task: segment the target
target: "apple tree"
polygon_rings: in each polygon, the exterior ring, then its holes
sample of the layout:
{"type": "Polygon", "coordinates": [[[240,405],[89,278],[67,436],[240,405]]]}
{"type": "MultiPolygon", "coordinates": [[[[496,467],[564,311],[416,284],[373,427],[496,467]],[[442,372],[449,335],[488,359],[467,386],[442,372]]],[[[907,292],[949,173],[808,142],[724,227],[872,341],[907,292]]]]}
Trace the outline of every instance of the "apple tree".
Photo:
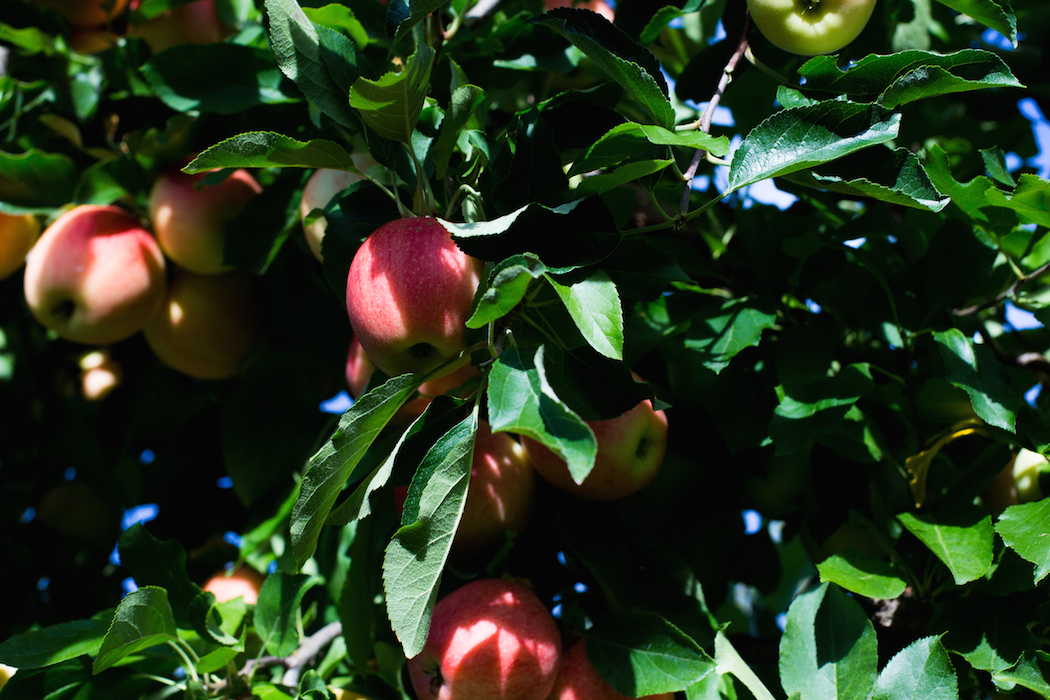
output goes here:
{"type": "Polygon", "coordinates": [[[536,0],[6,0],[0,2],[0,573],[8,600],[0,619],[0,700],[83,698],[423,699],[407,664],[425,648],[436,601],[476,579],[511,579],[531,590],[554,619],[565,650],[577,639],[605,685],[626,697],[860,699],[1050,697],[1050,405],[1043,389],[1050,375],[1050,122],[1050,6],[1041,0],[826,0],[785,10],[770,0],[627,0],[571,4],[536,0]],[[28,295],[23,260],[38,231],[80,207],[111,208],[155,236],[164,252],[164,303],[142,324],[105,345],[80,343],[59,321],[125,287],[143,253],[97,230],[28,251],[35,285],[66,290],[55,302],[28,295]],[[469,551],[457,542],[484,450],[481,437],[501,436],[496,461],[552,460],[562,479],[532,474],[497,494],[499,506],[529,496],[524,525],[487,526],[487,545],[469,551]],[[373,277],[355,286],[380,297],[398,274],[417,290],[347,316],[348,271],[372,231],[416,216],[450,246],[411,241],[373,255],[373,277]],[[361,324],[392,327],[424,310],[457,319],[438,357],[432,321],[404,333],[410,373],[361,324]],[[666,427],[633,443],[605,427],[642,407],[666,427]],[[797,19],[871,12],[847,37],[833,22],[800,39],[797,19]],[[441,276],[477,274],[469,306],[443,291],[441,276]],[[227,567],[243,585],[232,600],[204,582],[227,567]],[[174,245],[213,255],[205,275],[182,260],[174,245]],[[634,483],[625,491],[574,488],[599,479],[634,483]],[[191,183],[177,195],[158,194],[169,177],[191,183]],[[247,182],[248,196],[213,193],[247,182]],[[446,252],[471,261],[454,273],[446,252]],[[182,221],[168,244],[166,216],[182,221]]]}

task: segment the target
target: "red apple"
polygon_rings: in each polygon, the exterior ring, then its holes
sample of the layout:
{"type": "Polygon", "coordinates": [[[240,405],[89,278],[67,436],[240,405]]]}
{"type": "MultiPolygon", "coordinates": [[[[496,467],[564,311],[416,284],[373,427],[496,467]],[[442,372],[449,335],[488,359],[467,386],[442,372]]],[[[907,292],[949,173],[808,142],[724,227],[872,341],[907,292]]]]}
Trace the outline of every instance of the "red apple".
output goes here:
{"type": "MultiPolygon", "coordinates": [[[[304,235],[311,251],[318,260],[323,260],[322,249],[322,241],[328,223],[323,216],[308,224],[304,221],[308,214],[315,209],[324,210],[332,199],[356,181],[363,179],[363,175],[349,171],[334,169],[318,169],[311,176],[305,185],[300,204],[300,215],[303,222],[304,235]]],[[[356,168],[363,172],[377,163],[366,152],[355,152],[352,157],[356,168]]]]}
{"type": "Polygon", "coordinates": [[[169,291],[161,310],[146,326],[143,331],[146,341],[160,360],[170,367],[185,374],[203,379],[219,380],[233,376],[240,370],[257,337],[258,315],[250,281],[247,275],[237,272],[215,275],[200,275],[181,270],[169,283],[169,291]]]}
{"type": "Polygon", "coordinates": [[[465,325],[479,280],[480,264],[457,247],[444,227],[434,218],[418,217],[395,220],[380,227],[363,242],[352,261],[348,276],[346,295],[348,316],[355,335],[374,364],[389,376],[430,371],[466,350],[465,325]]]}
{"type": "Polygon", "coordinates": [[[591,10],[601,15],[611,22],[614,21],[615,13],[613,9],[608,3],[603,0],[587,0],[576,2],[569,0],[544,0],[545,9],[549,10],[560,7],[574,7],[591,10]]]}
{"type": "MultiPolygon", "coordinates": [[[[561,666],[553,690],[546,700],[630,700],[629,696],[624,695],[613,689],[598,673],[589,660],[585,648],[585,640],[581,638],[563,652],[561,666]]],[[[644,696],[643,700],[672,700],[674,696],[673,692],[644,696]]]]}
{"type": "Polygon", "coordinates": [[[219,183],[212,185],[205,184],[205,173],[189,175],[173,168],[159,176],[153,185],[148,202],[149,215],[158,241],[165,254],[181,267],[199,274],[214,274],[233,269],[224,263],[224,251],[227,225],[262,189],[251,175],[244,169],[236,170],[219,183]]]}
{"type": "Polygon", "coordinates": [[[24,280],[25,298],[32,313],[45,326],[54,330],[62,337],[75,342],[103,345],[116,342],[137,333],[159,309],[165,294],[165,262],[157,242],[135,217],[114,206],[83,205],[66,212],[45,231],[27,258],[24,280]]]}
{"type": "Polygon", "coordinates": [[[129,0],[37,0],[38,3],[61,14],[76,28],[89,28],[103,25],[120,15],[126,8],[129,0]]]}
{"type": "Polygon", "coordinates": [[[138,26],[133,32],[145,40],[154,54],[177,45],[186,44],[209,44],[221,42],[231,32],[220,20],[215,7],[214,0],[198,0],[187,4],[176,6],[138,26]]]}
{"type": "Polygon", "coordinates": [[[458,557],[471,557],[490,553],[503,543],[506,531],[522,532],[531,519],[535,504],[536,474],[522,446],[508,433],[492,433],[487,421],[480,421],[474,447],[470,480],[463,513],[453,543],[453,553],[458,557]]]}
{"type": "Polygon", "coordinates": [[[595,434],[598,446],[594,467],[582,484],[575,484],[564,460],[536,440],[523,436],[522,443],[537,472],[550,483],[578,497],[590,500],[614,500],[633,494],[647,485],[656,477],[662,464],[666,449],[668,424],[664,411],[655,411],[650,401],[645,400],[620,416],[609,420],[587,422],[595,434]]]}
{"type": "Polygon", "coordinates": [[[5,279],[21,268],[25,261],[26,256],[33,246],[40,232],[40,225],[36,217],[29,214],[21,215],[7,214],[0,212],[0,279],[5,279]]]}
{"type": "Polygon", "coordinates": [[[249,567],[243,566],[236,569],[221,572],[214,575],[205,582],[201,589],[212,593],[218,603],[224,603],[239,597],[243,598],[244,603],[252,605],[257,603],[259,593],[266,577],[249,567]]]}
{"type": "Polygon", "coordinates": [[[412,684],[420,700],[544,700],[552,689],[558,668],[561,645],[559,632],[553,616],[536,595],[523,585],[500,579],[484,579],[471,582],[441,599],[434,608],[428,639],[422,652],[407,663],[412,684]]]}
{"type": "MultiPolygon", "coordinates": [[[[437,396],[443,395],[463,385],[472,378],[479,375],[478,369],[469,365],[464,365],[445,376],[420,384],[419,395],[402,406],[395,415],[394,420],[401,422],[408,422],[421,415],[431,400],[437,396]]],[[[351,397],[355,399],[360,398],[376,368],[364,351],[356,337],[351,340],[346,363],[346,378],[351,397]]],[[[457,395],[466,396],[463,391],[457,395]]]]}

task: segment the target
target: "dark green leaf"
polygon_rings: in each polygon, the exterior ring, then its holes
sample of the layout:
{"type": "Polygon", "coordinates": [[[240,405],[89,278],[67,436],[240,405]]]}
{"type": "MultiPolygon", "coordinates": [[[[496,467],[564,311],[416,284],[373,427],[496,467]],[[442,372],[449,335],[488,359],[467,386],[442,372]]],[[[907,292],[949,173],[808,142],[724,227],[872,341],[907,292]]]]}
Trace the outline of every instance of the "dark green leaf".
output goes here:
{"type": "Polygon", "coordinates": [[[435,54],[433,50],[423,43],[405,62],[404,68],[398,73],[388,72],[376,81],[361,77],[355,81],[349,92],[349,105],[360,112],[364,121],[382,137],[403,143],[409,144],[422,111],[429,84],[430,75],[435,54]]]}
{"type": "Polygon", "coordinates": [[[934,337],[940,348],[942,357],[947,369],[947,379],[954,385],[966,391],[977,414],[989,424],[1014,433],[1017,407],[1021,404],[1021,398],[1008,384],[1003,369],[993,351],[985,345],[975,345],[959,330],[954,328],[944,332],[935,332],[934,337]]]}
{"type": "Polygon", "coordinates": [[[897,598],[904,592],[907,582],[902,572],[894,565],[854,548],[848,548],[817,564],[821,581],[834,583],[850,591],[870,598],[883,599],[897,598]]]}
{"type": "Polygon", "coordinates": [[[911,513],[903,513],[897,516],[901,524],[924,543],[950,570],[957,585],[962,585],[982,577],[990,568],[993,558],[994,535],[990,516],[983,509],[972,507],[951,512],[916,515],[911,513]]]}
{"type": "Polygon", "coordinates": [[[1005,544],[1026,560],[1036,565],[1036,583],[1041,582],[1050,571],[1050,538],[1046,537],[1050,530],[1050,499],[1044,499],[1039,501],[1008,507],[999,518],[995,525],[995,530],[1002,538],[1005,544]]]}
{"type": "Polygon", "coordinates": [[[937,0],[943,4],[959,12],[967,15],[995,30],[1010,40],[1015,48],[1017,44],[1016,18],[1007,0],[937,0]]]}
{"type": "Polygon", "coordinates": [[[1016,211],[1021,222],[1027,224],[1035,224],[1045,227],[1050,226],[1050,182],[1030,173],[1020,175],[1020,181],[1012,193],[1008,194],[996,188],[990,188],[986,190],[986,200],[989,205],[1008,208],[1016,211]]]}
{"type": "Polygon", "coordinates": [[[691,319],[685,342],[686,348],[700,357],[702,363],[717,374],[727,367],[732,358],[745,348],[758,345],[763,330],[773,326],[776,318],[775,314],[770,312],[760,300],[750,297],[726,300],[718,306],[710,305],[691,319]]]}
{"type": "Polygon", "coordinates": [[[1017,663],[1009,668],[993,672],[993,679],[998,687],[1007,691],[1013,691],[1018,686],[1031,690],[1044,698],[1050,698],[1050,660],[1044,652],[1035,650],[1026,650],[1017,663]]]}
{"type": "Polygon", "coordinates": [[[166,592],[163,588],[143,587],[128,594],[119,604],[93,666],[93,673],[97,674],[111,667],[127,656],[165,642],[177,641],[177,630],[166,592]]]}
{"type": "Polygon", "coordinates": [[[319,139],[303,142],[272,132],[246,132],[223,141],[203,151],[182,170],[191,174],[211,171],[219,168],[266,167],[330,168],[358,172],[349,152],[335,142],[319,139]]]}
{"type": "Polygon", "coordinates": [[[19,155],[0,151],[0,201],[26,207],[58,207],[72,201],[76,179],[74,162],[66,155],[46,153],[36,149],[31,149],[19,155]]]}
{"type": "Polygon", "coordinates": [[[813,437],[833,430],[859,398],[875,387],[867,364],[854,364],[846,367],[834,376],[777,388],[781,400],[775,411],[769,430],[778,455],[792,453],[800,449],[813,437]]]}
{"type": "Polygon", "coordinates": [[[297,624],[299,620],[299,608],[303,597],[308,589],[320,582],[317,578],[303,574],[293,575],[281,571],[268,575],[260,591],[254,614],[254,626],[266,649],[275,656],[287,656],[299,647],[300,637],[297,624]]]}
{"type": "Polygon", "coordinates": [[[189,609],[191,601],[203,591],[189,577],[186,567],[186,551],[178,540],[159,541],[139,522],[121,534],[119,545],[121,563],[140,586],[157,586],[166,589],[168,601],[180,626],[189,627],[189,609]]]}
{"type": "Polygon", "coordinates": [[[61,623],[16,635],[0,643],[0,663],[23,670],[39,668],[50,666],[84,655],[94,656],[98,654],[109,626],[112,610],[90,619],[61,623]]]}
{"type": "Polygon", "coordinates": [[[676,146],[694,149],[703,149],[716,156],[728,155],[730,142],[724,137],[714,137],[697,130],[677,132],[652,125],[645,125],[629,122],[615,127],[595,142],[588,150],[583,158],[575,162],[569,172],[569,176],[616,165],[628,160],[636,160],[639,153],[654,146],[676,146]]]}
{"type": "Polygon", "coordinates": [[[513,256],[498,264],[492,272],[491,279],[483,294],[479,297],[476,309],[466,324],[468,328],[480,328],[506,315],[522,301],[531,282],[544,274],[546,268],[535,256],[527,255],[513,256]]]}

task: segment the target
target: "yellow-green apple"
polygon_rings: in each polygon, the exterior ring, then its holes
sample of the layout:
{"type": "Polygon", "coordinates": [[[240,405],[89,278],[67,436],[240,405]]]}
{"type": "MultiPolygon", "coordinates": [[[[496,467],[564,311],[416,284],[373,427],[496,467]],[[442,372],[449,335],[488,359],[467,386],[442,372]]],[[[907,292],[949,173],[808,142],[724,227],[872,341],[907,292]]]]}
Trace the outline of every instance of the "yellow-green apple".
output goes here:
{"type": "Polygon", "coordinates": [[[531,590],[520,583],[499,579],[482,579],[471,582],[442,598],[434,607],[428,638],[421,653],[409,660],[407,669],[419,700],[545,700],[552,688],[556,677],[561,651],[561,641],[557,625],[551,613],[531,590]]]}
{"type": "Polygon", "coordinates": [[[391,376],[429,371],[454,358],[466,349],[466,322],[479,281],[480,262],[464,254],[456,245],[447,230],[434,218],[416,217],[395,220],[380,227],[363,242],[352,260],[347,279],[346,300],[348,316],[355,335],[366,353],[380,370],[391,376]]]}
{"type": "MultiPolygon", "coordinates": [[[[620,693],[611,687],[598,673],[591,663],[586,653],[585,640],[580,638],[563,650],[561,665],[552,691],[546,700],[630,700],[630,697],[620,693]]],[[[644,696],[643,700],[672,700],[674,696],[673,692],[644,696]]]]}
{"type": "Polygon", "coordinates": [[[247,275],[238,271],[217,275],[199,275],[184,270],[178,272],[169,283],[169,289],[161,310],[143,329],[145,339],[157,357],[165,364],[182,373],[203,379],[218,380],[233,376],[241,369],[258,336],[258,313],[251,283],[247,275]]]}
{"type": "Polygon", "coordinates": [[[217,573],[210,577],[201,588],[212,593],[219,604],[241,597],[246,604],[256,604],[265,577],[254,569],[247,566],[217,573]]]}
{"type": "Polygon", "coordinates": [[[752,20],[766,39],[783,50],[800,55],[816,55],[837,51],[854,40],[866,26],[874,10],[876,0],[747,0],[748,9],[752,20]]]}
{"type": "Polygon", "coordinates": [[[74,28],[89,28],[103,25],[120,15],[128,5],[128,0],[37,0],[38,3],[63,15],[74,28]]]}
{"type": "Polygon", "coordinates": [[[354,691],[338,687],[328,686],[328,688],[335,700],[374,700],[371,698],[354,691]]]}
{"type": "Polygon", "coordinates": [[[1040,500],[1044,497],[1040,484],[1040,476],[1043,472],[1050,471],[1050,463],[1045,455],[1022,448],[1018,452],[1012,461],[1012,470],[1015,487],[1019,502],[1024,503],[1040,500]]]}
{"type": "Polygon", "coordinates": [[[157,242],[138,220],[123,210],[112,206],[83,205],[66,212],[47,228],[27,257],[24,278],[25,299],[34,316],[45,326],[52,329],[65,339],[80,343],[102,345],[120,341],[136,333],[158,312],[165,295],[165,261],[157,242]]]}
{"type": "MultiPolygon", "coordinates": [[[[315,171],[305,184],[300,204],[300,213],[305,237],[309,248],[318,260],[323,260],[322,249],[322,242],[327,226],[327,220],[322,216],[309,223],[305,221],[310,212],[316,209],[324,210],[333,198],[355,182],[362,179],[363,175],[351,171],[321,168],[315,171]]],[[[355,152],[351,157],[358,170],[362,172],[377,164],[367,152],[355,152]]]]}
{"type": "Polygon", "coordinates": [[[587,422],[597,439],[597,453],[593,468],[581,485],[575,483],[564,460],[537,440],[523,435],[522,443],[537,472],[551,484],[578,497],[590,500],[614,500],[633,494],[648,485],[658,474],[666,451],[668,424],[664,410],[655,411],[649,400],[645,400],[623,414],[613,419],[587,422]]]}
{"type": "Polygon", "coordinates": [[[209,44],[221,42],[231,31],[221,22],[213,0],[194,0],[196,1],[174,7],[136,27],[134,33],[145,40],[154,54],[176,45],[185,44],[209,44]]]}
{"type": "Polygon", "coordinates": [[[107,396],[121,384],[123,377],[122,368],[119,362],[112,357],[107,349],[90,351],[79,358],[78,364],[81,370],[80,378],[81,384],[81,396],[88,401],[99,401],[107,396]]]}
{"type": "Polygon", "coordinates": [[[7,214],[0,211],[0,279],[4,279],[11,275],[24,264],[26,256],[35,243],[40,232],[40,225],[35,216],[29,214],[19,215],[7,214]]]}
{"type": "Polygon", "coordinates": [[[70,538],[98,548],[112,547],[116,541],[119,534],[119,514],[116,509],[105,503],[92,487],[81,481],[64,482],[49,490],[41,500],[37,508],[37,518],[44,524],[70,538]]]}
{"type": "Polygon", "coordinates": [[[545,9],[549,10],[560,7],[574,7],[591,10],[601,15],[611,22],[614,21],[615,13],[613,8],[604,0],[585,0],[574,2],[571,0],[544,0],[545,9]]]}
{"type": "Polygon", "coordinates": [[[1014,479],[1013,462],[1005,466],[985,488],[981,494],[982,499],[991,512],[993,516],[997,517],[1008,507],[1019,504],[1018,491],[1014,479]]]}
{"type": "Polygon", "coordinates": [[[166,255],[181,267],[199,274],[214,274],[232,269],[223,262],[227,226],[262,189],[246,170],[237,169],[217,184],[206,184],[204,173],[188,175],[175,168],[162,173],[154,183],[149,196],[148,210],[158,242],[166,255]]]}
{"type": "Polygon", "coordinates": [[[0,690],[16,672],[17,668],[9,666],[0,663],[0,690]]]}
{"type": "MultiPolygon", "coordinates": [[[[463,398],[473,388],[468,382],[480,374],[477,368],[467,364],[442,377],[421,384],[418,390],[420,395],[410,400],[399,409],[393,419],[399,422],[408,422],[419,416],[430,402],[436,397],[463,386],[463,390],[456,393],[463,398]]],[[[345,370],[347,383],[352,398],[356,399],[360,398],[376,368],[355,336],[351,341],[348,353],[345,370]]]]}

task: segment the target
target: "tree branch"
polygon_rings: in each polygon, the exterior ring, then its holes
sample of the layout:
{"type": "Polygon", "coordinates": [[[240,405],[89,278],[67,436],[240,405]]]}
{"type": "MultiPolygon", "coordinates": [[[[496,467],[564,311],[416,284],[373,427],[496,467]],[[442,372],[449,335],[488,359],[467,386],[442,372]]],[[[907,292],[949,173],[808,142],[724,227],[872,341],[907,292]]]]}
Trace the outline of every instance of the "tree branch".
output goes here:
{"type": "MultiPolygon", "coordinates": [[[[285,657],[271,656],[264,656],[248,660],[237,674],[240,677],[249,680],[256,669],[277,666],[283,667],[286,671],[280,684],[293,688],[298,687],[300,676],[303,668],[311,663],[316,656],[329,644],[342,634],[342,622],[332,622],[322,628],[309,637],[303,640],[302,644],[291,654],[285,657]]],[[[211,691],[218,692],[229,686],[230,682],[226,680],[212,686],[211,691]]]]}
{"type": "Polygon", "coordinates": [[[1018,291],[1022,287],[1029,282],[1040,277],[1050,271],[1050,264],[1049,262],[1031,273],[1018,278],[1008,289],[991,299],[981,303],[968,307],[960,309],[955,309],[951,312],[957,316],[961,316],[972,315],[984,309],[996,306],[1003,301],[1014,296],[1018,291]]]}

